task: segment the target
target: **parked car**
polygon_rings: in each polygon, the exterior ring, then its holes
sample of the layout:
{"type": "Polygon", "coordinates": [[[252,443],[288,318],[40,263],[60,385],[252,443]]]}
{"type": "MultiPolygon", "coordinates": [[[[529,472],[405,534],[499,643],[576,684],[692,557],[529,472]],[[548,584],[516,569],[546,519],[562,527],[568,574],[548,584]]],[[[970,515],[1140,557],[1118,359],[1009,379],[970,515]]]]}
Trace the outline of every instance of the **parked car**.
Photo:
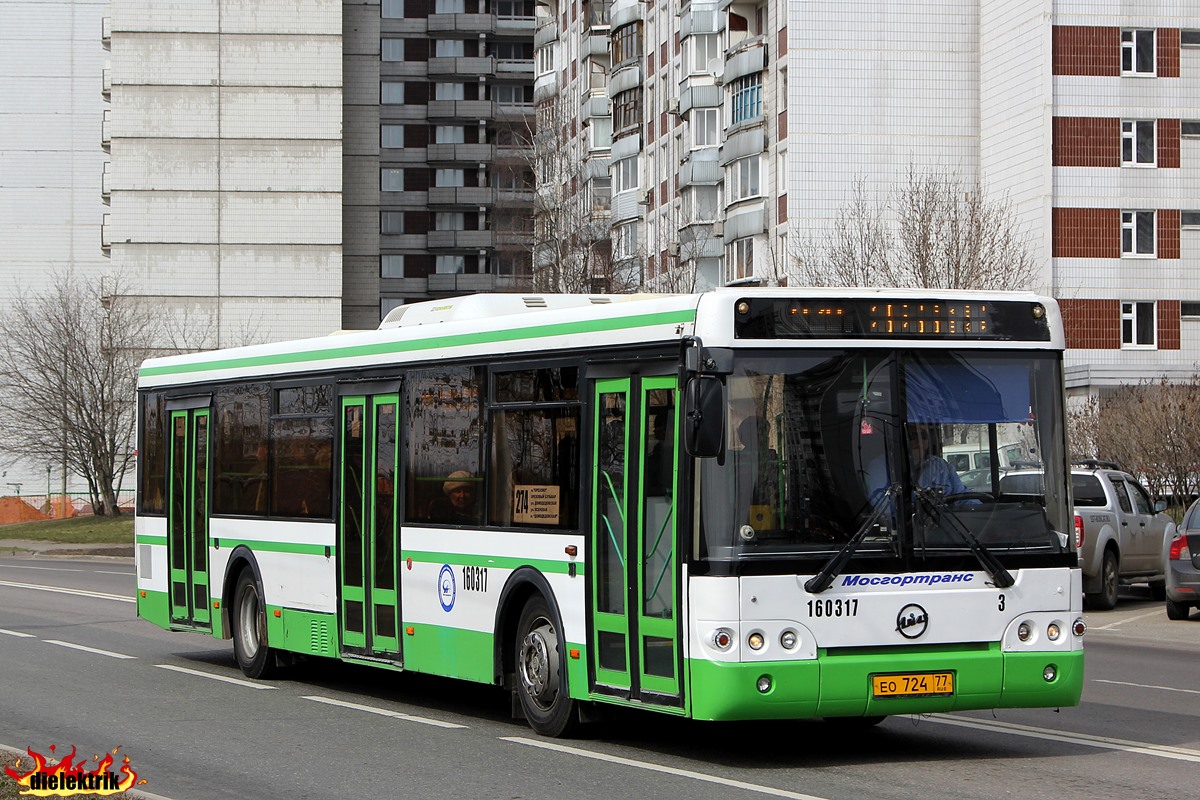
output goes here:
{"type": "Polygon", "coordinates": [[[1169,544],[1166,572],[1166,604],[1167,616],[1173,620],[1187,619],[1192,608],[1200,606],[1200,500],[1196,500],[1185,512],[1176,535],[1169,544]]]}
{"type": "MultiPolygon", "coordinates": [[[[1072,469],[1072,491],[1074,506],[1075,535],[1083,574],[1085,596],[1092,607],[1105,610],[1115,607],[1120,583],[1148,582],[1153,598],[1161,600],[1166,598],[1166,567],[1169,545],[1175,534],[1176,525],[1164,512],[1166,501],[1152,502],[1147,492],[1133,476],[1106,462],[1090,462],[1072,469]]],[[[1041,472],[1036,470],[1013,470],[1000,479],[1001,495],[1038,495],[1042,493],[1041,472]]]]}

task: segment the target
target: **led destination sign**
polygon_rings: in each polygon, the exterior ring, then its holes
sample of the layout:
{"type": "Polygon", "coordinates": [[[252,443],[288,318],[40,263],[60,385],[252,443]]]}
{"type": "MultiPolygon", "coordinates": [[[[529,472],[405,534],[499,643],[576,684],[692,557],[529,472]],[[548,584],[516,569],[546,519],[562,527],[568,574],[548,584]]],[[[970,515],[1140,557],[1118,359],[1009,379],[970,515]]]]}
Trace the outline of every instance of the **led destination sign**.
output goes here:
{"type": "Polygon", "coordinates": [[[877,338],[973,340],[1019,340],[1050,341],[1050,332],[1043,305],[1036,302],[1015,301],[983,302],[965,301],[857,298],[853,299],[783,300],[767,298],[747,298],[735,302],[735,337],[741,339],[877,338]]]}

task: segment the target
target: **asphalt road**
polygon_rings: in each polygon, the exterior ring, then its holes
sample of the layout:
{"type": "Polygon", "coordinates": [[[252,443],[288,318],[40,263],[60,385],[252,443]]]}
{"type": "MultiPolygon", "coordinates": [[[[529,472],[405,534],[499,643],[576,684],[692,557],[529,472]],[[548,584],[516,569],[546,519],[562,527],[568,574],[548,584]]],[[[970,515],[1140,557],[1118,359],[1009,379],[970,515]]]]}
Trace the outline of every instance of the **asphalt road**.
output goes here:
{"type": "Polygon", "coordinates": [[[89,755],[121,746],[150,793],[179,800],[372,797],[596,798],[630,797],[745,798],[994,798],[998,797],[1125,798],[1193,796],[1200,774],[1200,612],[1187,622],[1169,622],[1161,605],[1134,589],[1113,612],[1087,612],[1087,679],[1079,708],[892,718],[870,731],[845,732],[820,721],[764,724],[704,724],[627,711],[571,740],[543,740],[509,716],[508,696],[496,688],[331,663],[304,664],[273,682],[246,681],[235,666],[231,644],[194,634],[170,633],[134,618],[132,567],[128,560],[0,558],[0,744],[45,752],[50,743],[89,755]]]}

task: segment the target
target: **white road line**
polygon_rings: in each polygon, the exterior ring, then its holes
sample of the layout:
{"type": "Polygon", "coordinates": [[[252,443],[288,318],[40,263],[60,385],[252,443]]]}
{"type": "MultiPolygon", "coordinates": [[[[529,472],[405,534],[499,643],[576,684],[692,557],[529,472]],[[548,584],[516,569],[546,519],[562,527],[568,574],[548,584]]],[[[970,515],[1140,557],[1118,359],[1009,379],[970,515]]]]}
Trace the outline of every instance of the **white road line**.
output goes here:
{"type": "Polygon", "coordinates": [[[135,598],[120,595],[59,587],[34,584],[29,584],[6,581],[0,581],[0,586],[28,589],[86,597],[132,603],[136,602],[135,598]]]}
{"type": "Polygon", "coordinates": [[[688,770],[596,752],[546,741],[534,740],[522,737],[500,737],[502,740],[567,754],[690,779],[793,800],[826,800],[818,796],[735,780],[688,770]]]}
{"type": "Polygon", "coordinates": [[[138,657],[110,651],[67,642],[59,640],[43,640],[49,643],[64,647],[120,659],[135,659],[138,657]]]}
{"type": "Polygon", "coordinates": [[[52,568],[24,565],[0,564],[0,568],[11,569],[25,569],[51,571],[74,572],[82,572],[85,571],[81,569],[63,568],[52,568]]]}
{"type": "Polygon", "coordinates": [[[107,574],[111,575],[132,576],[135,574],[132,570],[128,571],[115,571],[93,570],[94,574],[107,574]]]}
{"type": "Polygon", "coordinates": [[[1087,631],[1103,631],[1110,630],[1120,625],[1154,616],[1163,616],[1165,612],[1160,609],[1159,610],[1147,612],[1133,617],[1122,619],[1104,626],[1093,627],[1089,627],[1087,631]]]}
{"type": "Polygon", "coordinates": [[[376,714],[382,716],[394,718],[450,729],[456,729],[467,728],[467,726],[434,719],[411,715],[385,709],[343,701],[321,696],[301,696],[305,699],[316,702],[376,714]]]}
{"type": "Polygon", "coordinates": [[[1200,763],[1200,751],[1192,749],[1098,736],[1088,734],[1049,729],[990,720],[981,720],[938,714],[923,718],[931,722],[994,732],[1067,743],[1096,748],[1121,751],[1195,763],[1200,763]]]}
{"type": "Polygon", "coordinates": [[[273,690],[278,687],[211,673],[167,664],[154,664],[155,667],[190,675],[202,677],[255,689],[264,690],[273,690]]]}
{"type": "Polygon", "coordinates": [[[1185,689],[1174,687],[1155,685],[1149,685],[1129,682],[1098,679],[1093,679],[1093,682],[1133,687],[1138,688],[1156,689],[1157,690],[1195,694],[1200,694],[1200,690],[1185,689]]]}
{"type": "Polygon", "coordinates": [[[31,634],[5,629],[0,629],[0,634],[21,638],[37,638],[32,634],[31,634]]]}

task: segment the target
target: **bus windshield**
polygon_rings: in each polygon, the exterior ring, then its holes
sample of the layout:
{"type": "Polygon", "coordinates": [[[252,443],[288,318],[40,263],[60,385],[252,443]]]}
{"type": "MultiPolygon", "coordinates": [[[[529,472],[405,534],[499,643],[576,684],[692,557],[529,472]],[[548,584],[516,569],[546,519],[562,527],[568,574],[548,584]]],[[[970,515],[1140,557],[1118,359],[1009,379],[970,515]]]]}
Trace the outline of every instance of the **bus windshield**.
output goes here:
{"type": "Polygon", "coordinates": [[[968,550],[972,539],[992,552],[1067,552],[1073,547],[1062,435],[1061,374],[1058,355],[1044,351],[852,350],[745,352],[736,357],[726,384],[725,448],[722,456],[700,460],[700,558],[712,561],[827,557],[861,532],[855,552],[875,558],[919,559],[968,550]],[[1046,475],[1044,499],[1000,494],[1000,478],[1007,468],[1036,465],[1046,475]],[[970,460],[954,457],[963,451],[981,455],[970,460]]]}

